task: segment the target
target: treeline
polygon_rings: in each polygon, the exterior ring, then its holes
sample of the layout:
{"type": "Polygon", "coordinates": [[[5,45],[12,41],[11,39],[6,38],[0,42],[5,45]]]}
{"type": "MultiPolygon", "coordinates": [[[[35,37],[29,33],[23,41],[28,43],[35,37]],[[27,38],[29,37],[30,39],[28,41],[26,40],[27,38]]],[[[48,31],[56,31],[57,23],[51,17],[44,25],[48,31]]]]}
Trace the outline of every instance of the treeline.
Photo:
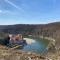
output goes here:
{"type": "MultiPolygon", "coordinates": [[[[5,33],[3,35],[6,33],[16,34],[20,34],[18,33],[25,35],[31,35],[37,37],[43,36],[46,37],[44,36],[49,37],[56,39],[56,44],[59,45],[60,45],[60,22],[56,22],[54,23],[46,24],[42,24],[36,25],[38,24],[35,25],[31,24],[33,25],[29,24],[31,25],[27,24],[23,24],[11,25],[0,26],[0,32],[1,32],[5,33]]],[[[0,34],[0,36],[1,36],[1,35],[0,34]]]]}

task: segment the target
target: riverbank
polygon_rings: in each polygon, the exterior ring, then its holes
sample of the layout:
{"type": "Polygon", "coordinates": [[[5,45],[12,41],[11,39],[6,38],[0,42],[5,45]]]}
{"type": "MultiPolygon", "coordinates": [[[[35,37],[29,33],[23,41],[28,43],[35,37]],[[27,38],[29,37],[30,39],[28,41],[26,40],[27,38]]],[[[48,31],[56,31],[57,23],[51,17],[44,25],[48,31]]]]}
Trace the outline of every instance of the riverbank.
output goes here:
{"type": "Polygon", "coordinates": [[[56,41],[55,40],[54,38],[48,37],[40,36],[40,38],[45,39],[52,41],[56,41]]]}

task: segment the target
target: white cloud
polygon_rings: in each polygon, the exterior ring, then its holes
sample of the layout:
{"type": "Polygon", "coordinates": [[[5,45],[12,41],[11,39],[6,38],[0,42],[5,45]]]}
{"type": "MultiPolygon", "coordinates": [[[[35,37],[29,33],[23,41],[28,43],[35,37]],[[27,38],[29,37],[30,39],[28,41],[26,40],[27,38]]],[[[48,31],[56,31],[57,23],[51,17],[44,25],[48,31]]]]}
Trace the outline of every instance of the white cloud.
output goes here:
{"type": "Polygon", "coordinates": [[[0,15],[4,14],[2,15],[7,14],[13,14],[11,15],[16,14],[14,12],[7,10],[0,10],[0,15]]]}
{"type": "Polygon", "coordinates": [[[1,13],[4,11],[0,10],[0,14],[1,13]]]}
{"type": "Polygon", "coordinates": [[[5,13],[9,13],[9,11],[7,10],[0,10],[1,15],[3,13],[4,14],[5,13]]]}
{"type": "Polygon", "coordinates": [[[20,10],[24,11],[23,10],[23,9],[16,5],[10,1],[9,0],[5,0],[5,2],[9,3],[11,5],[17,9],[20,10]]]}

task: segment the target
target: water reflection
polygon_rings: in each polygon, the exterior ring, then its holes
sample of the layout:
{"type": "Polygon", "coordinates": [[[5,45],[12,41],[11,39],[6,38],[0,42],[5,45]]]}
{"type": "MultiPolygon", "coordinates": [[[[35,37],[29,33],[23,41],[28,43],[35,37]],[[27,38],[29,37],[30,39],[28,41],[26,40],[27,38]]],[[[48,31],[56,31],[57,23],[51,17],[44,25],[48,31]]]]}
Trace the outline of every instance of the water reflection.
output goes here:
{"type": "Polygon", "coordinates": [[[37,53],[42,53],[46,51],[46,48],[48,44],[48,41],[44,40],[35,39],[25,38],[23,39],[26,39],[27,44],[28,45],[24,46],[23,51],[29,51],[37,53]]]}

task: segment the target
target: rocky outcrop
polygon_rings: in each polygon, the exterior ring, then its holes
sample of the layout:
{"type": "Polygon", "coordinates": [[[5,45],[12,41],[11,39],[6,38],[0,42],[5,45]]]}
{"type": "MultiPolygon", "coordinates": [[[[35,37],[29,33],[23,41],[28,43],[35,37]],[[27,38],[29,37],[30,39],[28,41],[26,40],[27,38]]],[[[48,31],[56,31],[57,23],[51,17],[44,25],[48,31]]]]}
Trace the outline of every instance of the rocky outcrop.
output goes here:
{"type": "Polygon", "coordinates": [[[0,45],[0,60],[60,60],[60,50],[56,52],[52,53],[49,53],[44,56],[42,56],[42,55],[30,52],[23,52],[25,51],[11,49],[4,46],[0,45]]]}
{"type": "Polygon", "coordinates": [[[1,46],[0,49],[0,60],[46,60],[46,58],[38,54],[29,52],[26,52],[18,50],[12,50],[7,48],[3,46],[1,46]]]}

